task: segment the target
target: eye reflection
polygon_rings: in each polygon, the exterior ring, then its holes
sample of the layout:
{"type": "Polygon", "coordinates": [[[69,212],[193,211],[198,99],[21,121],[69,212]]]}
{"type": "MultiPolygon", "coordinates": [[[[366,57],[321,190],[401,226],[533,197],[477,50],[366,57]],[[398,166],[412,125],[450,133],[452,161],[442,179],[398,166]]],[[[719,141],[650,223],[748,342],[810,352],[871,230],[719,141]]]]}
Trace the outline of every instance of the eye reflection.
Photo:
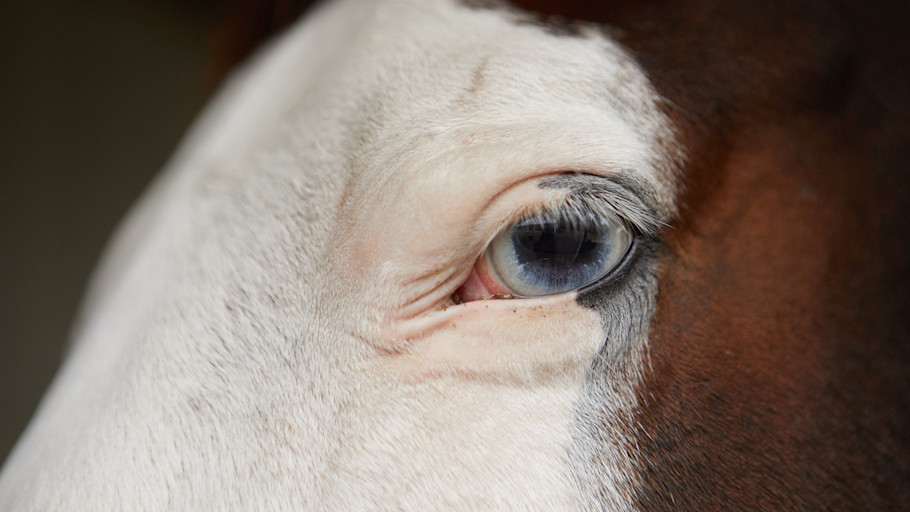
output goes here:
{"type": "Polygon", "coordinates": [[[499,234],[487,250],[487,258],[493,272],[503,285],[517,295],[527,297],[549,295],[567,292],[592,284],[606,276],[620,263],[631,245],[632,236],[621,220],[615,217],[580,223],[564,218],[544,214],[540,214],[520,220],[499,234]]]}

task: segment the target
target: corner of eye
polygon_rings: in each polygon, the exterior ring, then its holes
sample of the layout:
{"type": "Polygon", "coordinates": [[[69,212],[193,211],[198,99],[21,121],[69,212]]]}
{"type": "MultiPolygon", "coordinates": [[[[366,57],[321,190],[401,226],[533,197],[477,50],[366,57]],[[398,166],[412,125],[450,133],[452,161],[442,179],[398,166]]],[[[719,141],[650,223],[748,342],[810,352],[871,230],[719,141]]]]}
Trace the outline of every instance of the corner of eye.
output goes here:
{"type": "Polygon", "coordinates": [[[497,280],[491,271],[485,257],[486,251],[475,260],[470,272],[467,276],[453,293],[452,298],[455,303],[467,303],[480,300],[509,299],[514,298],[513,293],[497,280]]]}

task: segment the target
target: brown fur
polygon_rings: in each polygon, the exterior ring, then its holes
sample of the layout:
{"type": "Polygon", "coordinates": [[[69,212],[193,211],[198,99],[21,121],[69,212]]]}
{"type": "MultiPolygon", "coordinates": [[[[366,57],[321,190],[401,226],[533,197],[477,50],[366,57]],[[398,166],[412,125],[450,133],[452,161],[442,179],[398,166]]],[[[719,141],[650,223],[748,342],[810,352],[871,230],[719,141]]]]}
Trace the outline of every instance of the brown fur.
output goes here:
{"type": "Polygon", "coordinates": [[[667,102],[690,158],[683,174],[683,215],[666,234],[658,312],[652,327],[651,370],[640,392],[639,445],[642,450],[640,505],[646,510],[902,510],[910,508],[910,338],[906,321],[910,314],[910,230],[903,216],[910,212],[908,74],[910,59],[902,39],[910,22],[910,9],[903,3],[739,2],[675,1],[656,2],[515,2],[548,17],[603,23],[636,55],[667,102]]]}
{"type": "MultiPolygon", "coordinates": [[[[642,452],[639,504],[644,510],[910,510],[910,292],[910,224],[903,218],[910,210],[910,186],[906,169],[910,161],[910,46],[903,42],[910,24],[910,7],[903,1],[878,2],[639,0],[518,0],[517,7],[535,12],[556,33],[571,37],[579,23],[598,23],[632,51],[664,98],[689,159],[683,170],[682,215],[665,234],[658,313],[652,327],[651,369],[639,393],[638,444],[642,452]]],[[[256,26],[242,37],[231,61],[304,9],[301,3],[279,15],[275,3],[259,4],[259,15],[238,17],[256,26]]],[[[472,7],[500,7],[502,2],[469,1],[472,7]]]]}
{"type": "Polygon", "coordinates": [[[255,50],[261,43],[288,26],[304,14],[314,4],[316,0],[232,0],[217,28],[216,35],[218,52],[215,73],[220,79],[233,67],[255,50]]]}

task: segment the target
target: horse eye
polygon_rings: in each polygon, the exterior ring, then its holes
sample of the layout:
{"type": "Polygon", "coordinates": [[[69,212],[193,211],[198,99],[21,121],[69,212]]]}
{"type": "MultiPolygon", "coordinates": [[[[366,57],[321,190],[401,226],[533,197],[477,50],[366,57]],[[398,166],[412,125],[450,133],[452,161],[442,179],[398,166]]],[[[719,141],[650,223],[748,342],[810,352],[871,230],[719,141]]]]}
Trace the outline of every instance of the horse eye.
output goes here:
{"type": "Polygon", "coordinates": [[[518,221],[499,234],[488,247],[486,257],[493,274],[515,295],[524,297],[551,295],[575,290],[595,283],[607,276],[621,263],[631,246],[633,237],[623,221],[616,217],[600,218],[595,221],[578,222],[559,216],[535,215],[518,221]]]}

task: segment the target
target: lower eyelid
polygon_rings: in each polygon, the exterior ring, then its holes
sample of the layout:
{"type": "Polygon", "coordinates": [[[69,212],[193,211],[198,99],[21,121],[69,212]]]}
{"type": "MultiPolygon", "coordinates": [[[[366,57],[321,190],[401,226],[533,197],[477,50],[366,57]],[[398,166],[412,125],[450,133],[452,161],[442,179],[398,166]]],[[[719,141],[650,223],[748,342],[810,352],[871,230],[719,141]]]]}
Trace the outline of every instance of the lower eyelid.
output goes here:
{"type": "Polygon", "coordinates": [[[492,298],[513,298],[513,294],[496,277],[489,265],[486,251],[475,263],[474,267],[465,282],[456,290],[455,294],[460,302],[467,302],[475,300],[480,300],[492,298]]]}

